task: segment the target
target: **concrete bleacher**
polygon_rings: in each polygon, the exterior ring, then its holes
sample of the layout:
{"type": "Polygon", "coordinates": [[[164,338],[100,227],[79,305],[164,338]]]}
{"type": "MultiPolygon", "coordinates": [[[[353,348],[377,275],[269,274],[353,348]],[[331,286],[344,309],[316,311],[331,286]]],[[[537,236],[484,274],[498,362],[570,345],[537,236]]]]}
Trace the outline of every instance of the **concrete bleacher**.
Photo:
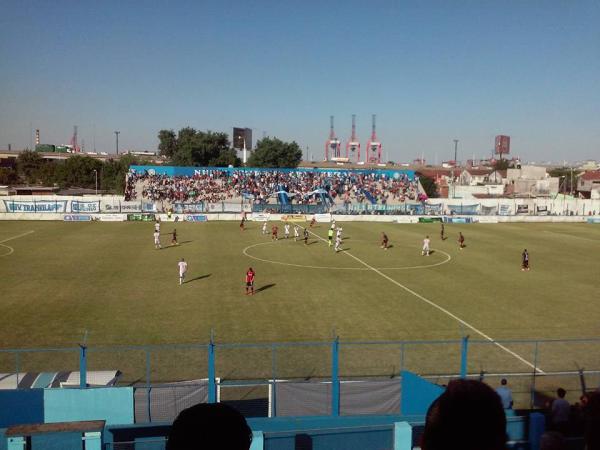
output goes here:
{"type": "MultiPolygon", "coordinates": [[[[135,393],[133,387],[109,388],[32,389],[0,390],[0,450],[34,450],[46,448],[79,449],[86,443],[86,450],[94,449],[99,437],[104,450],[139,448],[163,450],[173,419],[164,422],[136,423],[135,393]],[[91,429],[90,422],[103,420],[102,432],[91,429]],[[23,439],[27,435],[36,434],[36,439],[23,439]]],[[[294,449],[300,443],[314,450],[352,450],[385,449],[410,450],[419,444],[427,410],[434,399],[443,392],[443,388],[409,372],[402,372],[401,414],[340,415],[340,411],[332,411],[330,415],[251,418],[246,419],[254,435],[253,450],[271,449],[275,450],[294,449]]],[[[536,412],[519,414],[509,413],[507,419],[508,448],[538,449],[540,436],[544,430],[544,416],[536,412]]],[[[211,401],[203,393],[196,401],[211,401]]]]}

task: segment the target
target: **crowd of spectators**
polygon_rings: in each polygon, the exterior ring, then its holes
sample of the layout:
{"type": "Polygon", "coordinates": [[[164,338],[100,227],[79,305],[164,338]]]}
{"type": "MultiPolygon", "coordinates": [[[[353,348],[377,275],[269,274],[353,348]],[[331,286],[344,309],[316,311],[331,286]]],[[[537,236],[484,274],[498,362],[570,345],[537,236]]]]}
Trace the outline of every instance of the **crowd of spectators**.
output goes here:
{"type": "Polygon", "coordinates": [[[242,197],[256,204],[267,204],[279,194],[285,193],[291,204],[314,204],[326,201],[333,203],[341,202],[345,204],[360,203],[386,204],[420,200],[417,180],[412,180],[405,174],[401,174],[397,178],[389,177],[382,173],[320,172],[245,171],[223,171],[215,170],[197,174],[193,176],[171,176],[142,173],[130,173],[127,180],[125,196],[127,200],[137,198],[136,186],[141,187],[141,198],[155,201],[216,203],[231,201],[242,197]]]}

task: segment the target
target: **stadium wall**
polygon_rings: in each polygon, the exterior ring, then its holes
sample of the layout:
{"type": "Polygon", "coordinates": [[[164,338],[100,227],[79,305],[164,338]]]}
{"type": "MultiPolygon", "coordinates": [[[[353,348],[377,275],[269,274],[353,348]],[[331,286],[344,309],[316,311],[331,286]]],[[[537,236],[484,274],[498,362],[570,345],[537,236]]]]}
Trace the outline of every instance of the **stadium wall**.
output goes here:
{"type": "MultiPolygon", "coordinates": [[[[477,202],[454,199],[431,199],[424,203],[410,203],[392,206],[388,205],[354,205],[347,211],[338,207],[339,214],[335,214],[336,220],[347,221],[370,221],[395,222],[398,217],[442,215],[484,217],[498,217],[498,222],[557,221],[582,221],[591,216],[600,217],[600,200],[557,197],[553,199],[482,199],[477,202]],[[406,214],[393,215],[395,210],[406,214]]],[[[160,213],[160,206],[148,201],[125,201],[124,196],[86,196],[80,197],[51,195],[53,196],[7,196],[0,198],[0,220],[46,220],[87,221],[91,220],[114,221],[127,220],[128,214],[159,214],[160,218],[194,221],[215,220],[239,220],[241,216],[241,205],[235,203],[235,208],[229,212],[203,212],[167,215],[160,213]]],[[[277,220],[286,214],[270,214],[271,219],[277,220]]],[[[227,211],[228,205],[223,203],[222,208],[227,211]]]]}

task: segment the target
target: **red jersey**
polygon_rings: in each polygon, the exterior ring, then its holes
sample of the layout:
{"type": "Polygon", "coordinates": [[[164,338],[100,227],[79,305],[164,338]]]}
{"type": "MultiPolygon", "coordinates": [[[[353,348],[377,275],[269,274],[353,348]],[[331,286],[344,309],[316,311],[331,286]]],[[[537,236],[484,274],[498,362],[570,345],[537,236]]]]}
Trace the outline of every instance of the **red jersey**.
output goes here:
{"type": "Polygon", "coordinates": [[[273,235],[277,235],[278,233],[278,227],[276,226],[275,225],[272,229],[272,233],[273,235]]]}
{"type": "Polygon", "coordinates": [[[254,280],[255,276],[255,272],[251,271],[247,271],[246,276],[246,282],[248,283],[252,283],[254,280]]]}

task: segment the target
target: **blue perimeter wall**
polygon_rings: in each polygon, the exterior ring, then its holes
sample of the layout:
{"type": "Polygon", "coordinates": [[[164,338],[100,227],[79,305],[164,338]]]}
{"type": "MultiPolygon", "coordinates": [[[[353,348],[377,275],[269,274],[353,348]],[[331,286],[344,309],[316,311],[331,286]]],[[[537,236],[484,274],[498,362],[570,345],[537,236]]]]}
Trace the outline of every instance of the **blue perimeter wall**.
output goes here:
{"type": "Polygon", "coordinates": [[[372,174],[385,175],[391,178],[396,178],[405,175],[411,180],[415,178],[415,171],[411,170],[370,169],[347,169],[325,168],[314,169],[312,168],[257,168],[239,167],[235,168],[219,167],[194,167],[172,166],[154,166],[132,165],[129,170],[137,173],[148,171],[153,174],[159,175],[176,176],[193,176],[197,174],[205,174],[213,172],[226,172],[230,174],[237,172],[267,172],[296,173],[309,173],[342,174],[372,174]]]}

